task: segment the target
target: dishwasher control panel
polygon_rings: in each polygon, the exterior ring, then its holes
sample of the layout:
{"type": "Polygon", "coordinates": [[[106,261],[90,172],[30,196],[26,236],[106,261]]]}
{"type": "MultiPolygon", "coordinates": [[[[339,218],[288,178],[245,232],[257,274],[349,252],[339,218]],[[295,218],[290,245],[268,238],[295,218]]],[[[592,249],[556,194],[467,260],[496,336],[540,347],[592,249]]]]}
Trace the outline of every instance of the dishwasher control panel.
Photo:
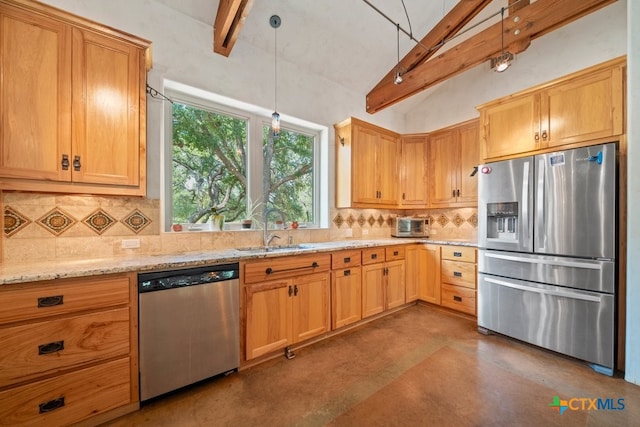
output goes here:
{"type": "Polygon", "coordinates": [[[214,282],[230,280],[239,278],[239,273],[238,264],[228,264],[224,265],[198,268],[184,270],[166,271],[154,273],[144,273],[139,275],[138,284],[138,289],[140,293],[205,284],[214,282]]]}

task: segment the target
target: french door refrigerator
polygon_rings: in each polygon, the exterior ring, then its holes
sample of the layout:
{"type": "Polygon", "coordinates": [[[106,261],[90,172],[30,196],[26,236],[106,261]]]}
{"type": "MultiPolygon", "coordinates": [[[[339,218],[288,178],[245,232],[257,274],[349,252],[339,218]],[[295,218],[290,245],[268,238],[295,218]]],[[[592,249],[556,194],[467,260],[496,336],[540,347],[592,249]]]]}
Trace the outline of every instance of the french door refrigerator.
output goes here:
{"type": "Polygon", "coordinates": [[[597,372],[612,375],[615,367],[617,214],[616,143],[611,143],[480,165],[479,188],[478,328],[483,332],[493,331],[533,344],[587,361],[597,372]]]}

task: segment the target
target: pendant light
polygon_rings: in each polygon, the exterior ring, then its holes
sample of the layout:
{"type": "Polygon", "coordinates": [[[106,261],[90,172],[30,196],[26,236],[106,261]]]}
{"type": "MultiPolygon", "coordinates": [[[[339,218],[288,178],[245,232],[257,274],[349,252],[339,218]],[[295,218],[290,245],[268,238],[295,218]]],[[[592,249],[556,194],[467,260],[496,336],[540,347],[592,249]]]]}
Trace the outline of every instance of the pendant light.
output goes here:
{"type": "Polygon", "coordinates": [[[403,77],[403,73],[401,69],[400,68],[399,48],[400,48],[399,44],[400,44],[399,38],[400,28],[399,24],[396,24],[397,32],[397,63],[395,73],[394,81],[393,83],[397,85],[400,84],[404,81],[403,77]]]}
{"type": "Polygon", "coordinates": [[[504,13],[505,9],[503,6],[501,9],[501,54],[497,57],[492,60],[492,66],[496,72],[502,72],[506,70],[511,65],[511,61],[514,55],[509,52],[504,50],[504,13]]]}
{"type": "Polygon", "coordinates": [[[277,30],[281,24],[281,18],[277,15],[272,15],[269,20],[271,27],[274,28],[275,39],[274,56],[274,111],[272,115],[271,131],[273,136],[275,137],[279,136],[280,130],[280,116],[277,110],[277,30]]]}

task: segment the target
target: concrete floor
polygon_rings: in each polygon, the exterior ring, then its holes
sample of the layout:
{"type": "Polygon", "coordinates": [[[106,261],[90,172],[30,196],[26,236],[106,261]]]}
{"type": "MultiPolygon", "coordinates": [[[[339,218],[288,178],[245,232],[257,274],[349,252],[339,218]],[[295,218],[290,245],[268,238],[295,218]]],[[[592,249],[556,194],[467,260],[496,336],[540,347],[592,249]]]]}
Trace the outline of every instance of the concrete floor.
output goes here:
{"type": "Polygon", "coordinates": [[[294,359],[279,358],[229,376],[194,386],[143,406],[141,410],[111,422],[108,426],[378,426],[623,426],[640,425],[640,388],[617,377],[612,378],[595,373],[582,362],[496,335],[484,336],[477,332],[475,322],[432,307],[416,305],[343,334],[298,350],[294,359]],[[556,396],[571,403],[571,407],[562,413],[550,406],[556,396]],[[588,404],[599,397],[608,409],[595,410],[588,404]]]}

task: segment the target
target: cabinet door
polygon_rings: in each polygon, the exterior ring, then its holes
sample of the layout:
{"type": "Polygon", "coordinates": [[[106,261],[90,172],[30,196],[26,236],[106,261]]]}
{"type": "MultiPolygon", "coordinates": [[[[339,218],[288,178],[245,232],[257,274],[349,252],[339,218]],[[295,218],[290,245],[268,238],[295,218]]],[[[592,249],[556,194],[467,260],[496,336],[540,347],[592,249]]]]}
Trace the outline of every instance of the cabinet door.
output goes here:
{"type": "Polygon", "coordinates": [[[291,283],[286,280],[246,286],[246,360],[252,359],[292,344],[291,332],[291,299],[288,294],[291,283]]]}
{"type": "Polygon", "coordinates": [[[481,110],[481,121],[483,129],[483,159],[489,159],[531,151],[538,148],[535,137],[539,132],[539,96],[532,94],[505,101],[481,110]]]}
{"type": "Polygon", "coordinates": [[[398,178],[397,151],[398,139],[384,134],[380,134],[378,141],[378,149],[376,155],[376,173],[378,181],[378,203],[386,205],[395,206],[398,202],[397,198],[398,178]]]}
{"type": "Polygon", "coordinates": [[[405,255],[405,300],[407,303],[419,299],[419,291],[421,284],[426,278],[427,273],[426,268],[427,263],[426,256],[427,258],[426,248],[422,245],[411,245],[406,248],[405,255]]]}
{"type": "Polygon", "coordinates": [[[384,287],[384,275],[385,263],[379,263],[363,266],[362,269],[362,316],[363,318],[383,312],[385,308],[384,287]]]}
{"type": "Polygon", "coordinates": [[[69,26],[41,15],[28,14],[3,3],[0,15],[0,63],[2,74],[0,81],[0,168],[0,177],[23,178],[56,181],[69,181],[71,177],[70,167],[65,170],[62,165],[63,155],[71,156],[71,31],[69,26]]]}
{"type": "Polygon", "coordinates": [[[293,343],[298,342],[323,334],[330,331],[331,322],[330,315],[330,275],[329,272],[298,277],[292,280],[293,289],[292,312],[293,343]]]}
{"type": "Polygon", "coordinates": [[[73,181],[87,183],[137,186],[140,181],[140,127],[145,125],[140,123],[141,93],[140,75],[144,76],[144,66],[139,49],[132,45],[91,32],[73,29],[73,73],[74,77],[73,96],[73,181]]]}
{"type": "Polygon", "coordinates": [[[378,143],[378,133],[372,130],[353,124],[352,159],[352,202],[357,203],[378,204],[378,179],[376,175],[376,155],[378,143]]]}
{"type": "Polygon", "coordinates": [[[430,205],[434,207],[452,205],[456,200],[455,190],[456,188],[456,178],[458,167],[458,155],[456,135],[455,130],[448,130],[434,133],[429,136],[429,182],[430,186],[429,201],[430,205]]]}
{"type": "Polygon", "coordinates": [[[479,123],[476,121],[460,128],[459,133],[459,174],[457,178],[457,188],[461,192],[456,194],[456,201],[458,205],[477,205],[478,179],[478,175],[471,176],[474,169],[480,162],[479,145],[479,123]]]}
{"type": "Polygon", "coordinates": [[[390,309],[405,304],[405,261],[402,260],[387,262],[386,265],[386,304],[385,309],[390,309]]]}
{"type": "Polygon", "coordinates": [[[421,280],[419,290],[419,295],[421,300],[435,304],[440,305],[441,301],[441,275],[440,273],[441,247],[437,245],[425,245],[425,275],[424,280],[421,280]]]}
{"type": "Polygon", "coordinates": [[[427,208],[427,166],[428,162],[427,147],[427,135],[424,136],[403,138],[401,145],[401,155],[400,159],[401,171],[401,187],[399,197],[399,202],[402,207],[407,207],[416,208],[420,207],[427,208]]]}
{"type": "Polygon", "coordinates": [[[362,316],[362,276],[361,267],[351,267],[351,268],[335,271],[333,272],[332,289],[332,328],[336,329],[361,320],[362,316]]]}
{"type": "Polygon", "coordinates": [[[623,134],[623,74],[621,66],[567,82],[552,88],[542,94],[542,136],[548,128],[548,146],[553,147],[578,142],[623,134]]]}

